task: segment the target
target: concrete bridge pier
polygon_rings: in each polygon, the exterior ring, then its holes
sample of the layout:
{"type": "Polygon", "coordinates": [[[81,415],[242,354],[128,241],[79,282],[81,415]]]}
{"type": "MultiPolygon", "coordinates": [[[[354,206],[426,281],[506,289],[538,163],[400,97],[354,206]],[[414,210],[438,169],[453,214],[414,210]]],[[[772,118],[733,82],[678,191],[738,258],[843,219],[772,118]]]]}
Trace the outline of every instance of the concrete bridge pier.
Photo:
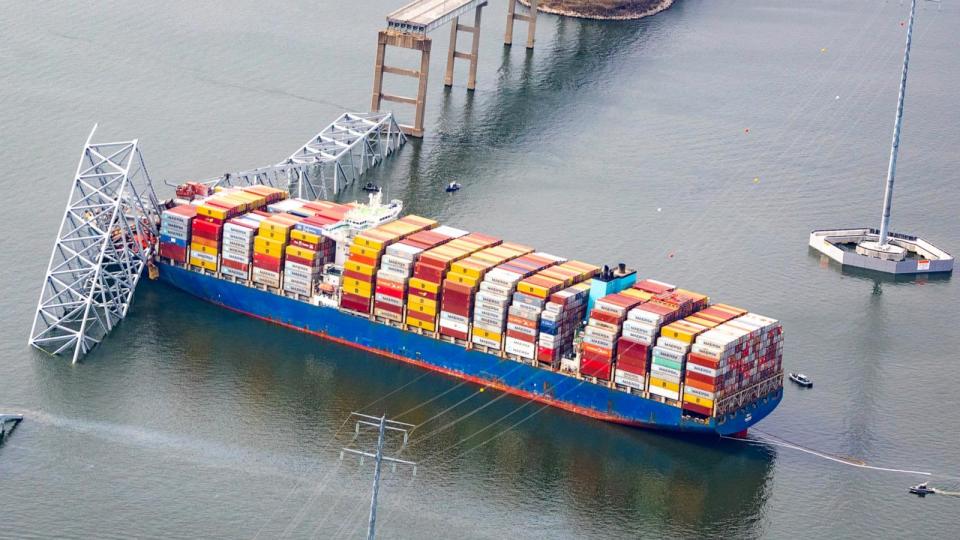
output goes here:
{"type": "Polygon", "coordinates": [[[534,47],[538,0],[530,0],[530,15],[525,15],[516,13],[516,6],[519,0],[508,0],[508,9],[504,45],[512,46],[514,21],[519,20],[527,22],[528,26],[526,47],[532,50],[534,47]]]}
{"type": "MultiPolygon", "coordinates": [[[[414,125],[399,125],[405,134],[416,137],[422,137],[424,132],[424,118],[426,95],[429,70],[429,62],[432,39],[423,34],[406,33],[388,29],[379,32],[376,57],[371,109],[375,112],[379,111],[383,101],[408,104],[415,106],[414,125]],[[387,73],[415,78],[418,80],[418,89],[416,98],[404,97],[383,92],[383,73],[387,73]],[[385,64],[386,50],[388,46],[421,51],[420,65],[418,70],[390,66],[385,64]]],[[[477,19],[479,23],[479,14],[477,19]]]]}
{"type": "Polygon", "coordinates": [[[487,4],[476,5],[473,26],[459,25],[459,17],[454,17],[451,23],[450,38],[444,83],[448,87],[453,85],[455,59],[462,59],[469,60],[469,68],[467,86],[467,90],[475,90],[479,45],[482,8],[487,4]],[[468,32],[472,34],[471,53],[465,53],[456,50],[459,32],[468,32]]]}

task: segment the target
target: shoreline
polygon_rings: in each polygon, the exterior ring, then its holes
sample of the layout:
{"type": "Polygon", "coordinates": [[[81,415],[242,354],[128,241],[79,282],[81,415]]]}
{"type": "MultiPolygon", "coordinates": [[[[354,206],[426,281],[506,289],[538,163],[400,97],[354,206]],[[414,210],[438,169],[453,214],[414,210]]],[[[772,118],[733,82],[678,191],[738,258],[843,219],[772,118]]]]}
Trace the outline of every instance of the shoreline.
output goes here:
{"type": "MultiPolygon", "coordinates": [[[[672,6],[675,0],[661,0],[658,4],[643,11],[624,15],[598,15],[586,13],[581,13],[575,10],[567,9],[562,9],[541,5],[538,6],[538,11],[551,14],[584,19],[601,20],[635,20],[654,15],[663,11],[672,6]]],[[[519,3],[528,8],[530,8],[530,0],[519,0],[519,3]]]]}

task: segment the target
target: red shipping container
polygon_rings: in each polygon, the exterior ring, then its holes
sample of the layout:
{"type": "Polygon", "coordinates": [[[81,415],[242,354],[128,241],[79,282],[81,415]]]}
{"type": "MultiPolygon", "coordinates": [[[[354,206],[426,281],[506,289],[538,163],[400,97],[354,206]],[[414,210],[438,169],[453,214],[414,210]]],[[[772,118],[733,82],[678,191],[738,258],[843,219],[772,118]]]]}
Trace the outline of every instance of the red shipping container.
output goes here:
{"type": "Polygon", "coordinates": [[[187,248],[168,243],[160,243],[159,250],[161,257],[169,258],[181,262],[186,262],[187,256],[187,248]]]}
{"type": "Polygon", "coordinates": [[[403,309],[401,306],[397,306],[377,301],[374,306],[378,309],[382,309],[389,312],[401,315],[403,314],[403,309]]]}
{"type": "Polygon", "coordinates": [[[373,277],[355,271],[349,270],[344,270],[342,274],[344,278],[350,278],[354,279],[368,283],[372,283],[373,277]]]}
{"type": "Polygon", "coordinates": [[[714,378],[693,372],[687,371],[685,378],[686,384],[691,387],[700,389],[709,392],[717,392],[717,386],[714,378]]]}
{"type": "Polygon", "coordinates": [[[402,300],[404,297],[404,289],[399,289],[385,285],[382,280],[378,280],[374,293],[381,294],[402,300]]]}
{"type": "Polygon", "coordinates": [[[254,266],[275,272],[280,272],[282,265],[282,258],[270,256],[255,252],[254,255],[253,262],[254,266]]]}
{"type": "Polygon", "coordinates": [[[408,291],[410,295],[425,298],[431,300],[436,301],[438,297],[438,294],[418,289],[414,287],[409,287],[408,291]]]}
{"type": "Polygon", "coordinates": [[[223,266],[231,268],[242,271],[247,271],[250,267],[249,263],[243,263],[228,259],[224,258],[221,262],[223,266]]]}
{"type": "Polygon", "coordinates": [[[619,316],[615,314],[597,309],[593,309],[590,314],[590,318],[613,325],[620,325],[626,317],[624,316],[619,316]]]}
{"type": "Polygon", "coordinates": [[[412,310],[408,310],[407,316],[419,320],[427,322],[435,322],[435,316],[433,315],[418,312],[412,310]]]}
{"type": "Polygon", "coordinates": [[[613,359],[613,350],[587,343],[583,343],[583,348],[584,354],[588,353],[592,354],[596,357],[601,357],[609,359],[613,359]]]}
{"type": "Polygon", "coordinates": [[[440,283],[445,272],[445,268],[438,267],[421,263],[417,263],[415,266],[414,277],[433,283],[440,283]]]}
{"type": "Polygon", "coordinates": [[[292,262],[306,266],[314,267],[319,268],[319,259],[307,259],[288,254],[284,257],[286,261],[292,262]]]}
{"type": "Polygon", "coordinates": [[[582,375],[595,377],[602,380],[610,380],[612,368],[612,364],[601,360],[588,360],[581,358],[580,372],[582,375]]]}
{"type": "Polygon", "coordinates": [[[607,353],[601,353],[593,351],[588,350],[584,350],[581,356],[583,360],[594,362],[601,362],[612,363],[612,357],[607,353]]]}
{"type": "Polygon", "coordinates": [[[369,299],[361,296],[348,293],[341,293],[341,306],[354,311],[358,311],[368,313],[370,304],[369,299]]]}
{"type": "Polygon", "coordinates": [[[682,405],[682,409],[686,410],[707,416],[711,416],[713,411],[709,408],[699,405],[685,401],[684,401],[682,405]]]}
{"type": "Polygon", "coordinates": [[[222,232],[222,224],[218,224],[197,220],[195,218],[191,230],[191,234],[211,239],[219,240],[222,232]]]}
{"type": "Polygon", "coordinates": [[[714,358],[694,352],[690,352],[688,356],[688,362],[692,362],[696,364],[700,365],[714,369],[718,368],[720,361],[714,358]]]}
{"type": "Polygon", "coordinates": [[[468,333],[458,331],[444,326],[439,326],[439,332],[443,335],[453,337],[462,340],[468,340],[468,333]]]}
{"type": "Polygon", "coordinates": [[[507,337],[511,337],[516,339],[522,341],[530,343],[536,343],[538,339],[534,336],[528,335],[517,331],[508,329],[506,332],[507,337]]]}

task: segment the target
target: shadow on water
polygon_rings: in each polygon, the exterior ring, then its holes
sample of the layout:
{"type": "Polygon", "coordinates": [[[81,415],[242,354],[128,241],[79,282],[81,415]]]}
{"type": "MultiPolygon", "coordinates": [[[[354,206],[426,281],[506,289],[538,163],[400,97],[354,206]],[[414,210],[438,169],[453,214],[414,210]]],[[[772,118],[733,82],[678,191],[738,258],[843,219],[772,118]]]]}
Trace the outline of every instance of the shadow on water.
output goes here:
{"type": "Polygon", "coordinates": [[[538,505],[548,500],[561,501],[585,522],[595,522],[598,514],[621,520],[649,523],[666,519],[701,530],[733,523],[740,533],[751,534],[768,496],[768,483],[776,456],[775,450],[734,442],[689,438],[607,424],[496,392],[479,393],[476,386],[233,313],[157,283],[149,282],[137,293],[136,309],[103,346],[104,355],[92,354],[76,375],[84,378],[83,385],[62,376],[49,377],[47,403],[83,399],[115,399],[141,407],[173,407],[169,421],[148,428],[171,432],[188,417],[191,424],[178,429],[183,438],[163,443],[176,454],[179,440],[188,441],[181,451],[208,454],[207,448],[227,448],[226,466],[272,461],[269,455],[277,453],[276,474],[285,474],[312,460],[354,409],[373,414],[404,415],[401,419],[422,426],[417,435],[432,434],[421,442],[415,435],[405,456],[423,462],[423,482],[431,483],[432,472],[443,478],[497,479],[496,495],[516,504],[538,505]],[[96,377],[100,368],[128,372],[131,376],[96,377]],[[531,502],[525,484],[532,484],[545,499],[531,502]],[[144,347],[156,349],[154,354],[132,351],[144,347]],[[247,431],[251,437],[235,440],[236,433],[247,431]],[[128,380],[141,387],[125,387],[128,380]]]}

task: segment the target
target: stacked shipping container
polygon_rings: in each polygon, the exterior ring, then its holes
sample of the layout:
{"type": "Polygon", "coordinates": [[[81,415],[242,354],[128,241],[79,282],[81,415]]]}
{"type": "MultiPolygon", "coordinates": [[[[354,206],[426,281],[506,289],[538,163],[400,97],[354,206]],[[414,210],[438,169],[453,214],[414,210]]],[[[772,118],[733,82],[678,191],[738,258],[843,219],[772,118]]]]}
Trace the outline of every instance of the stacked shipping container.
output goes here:
{"type": "Polygon", "coordinates": [[[181,263],[188,263],[188,253],[191,237],[192,224],[197,212],[196,206],[185,204],[164,211],[161,216],[161,225],[159,243],[159,255],[181,263]]]}
{"type": "Polygon", "coordinates": [[[643,301],[639,298],[623,293],[615,293],[603,297],[596,301],[594,307],[590,313],[588,323],[584,331],[580,368],[580,374],[606,381],[612,379],[614,362],[617,352],[617,346],[621,333],[623,324],[630,310],[643,301]]]}
{"type": "Polygon", "coordinates": [[[442,297],[441,289],[446,275],[452,264],[480,250],[500,244],[500,239],[477,233],[469,233],[444,244],[422,252],[414,266],[413,278],[410,279],[407,300],[407,307],[405,323],[409,326],[430,332],[437,331],[437,318],[442,297]]]}
{"type": "Polygon", "coordinates": [[[546,364],[555,369],[559,367],[559,363],[563,357],[573,357],[574,353],[573,345],[576,332],[585,317],[590,288],[589,282],[585,281],[552,294],[541,315],[538,337],[537,360],[541,363],[546,364]]]}

